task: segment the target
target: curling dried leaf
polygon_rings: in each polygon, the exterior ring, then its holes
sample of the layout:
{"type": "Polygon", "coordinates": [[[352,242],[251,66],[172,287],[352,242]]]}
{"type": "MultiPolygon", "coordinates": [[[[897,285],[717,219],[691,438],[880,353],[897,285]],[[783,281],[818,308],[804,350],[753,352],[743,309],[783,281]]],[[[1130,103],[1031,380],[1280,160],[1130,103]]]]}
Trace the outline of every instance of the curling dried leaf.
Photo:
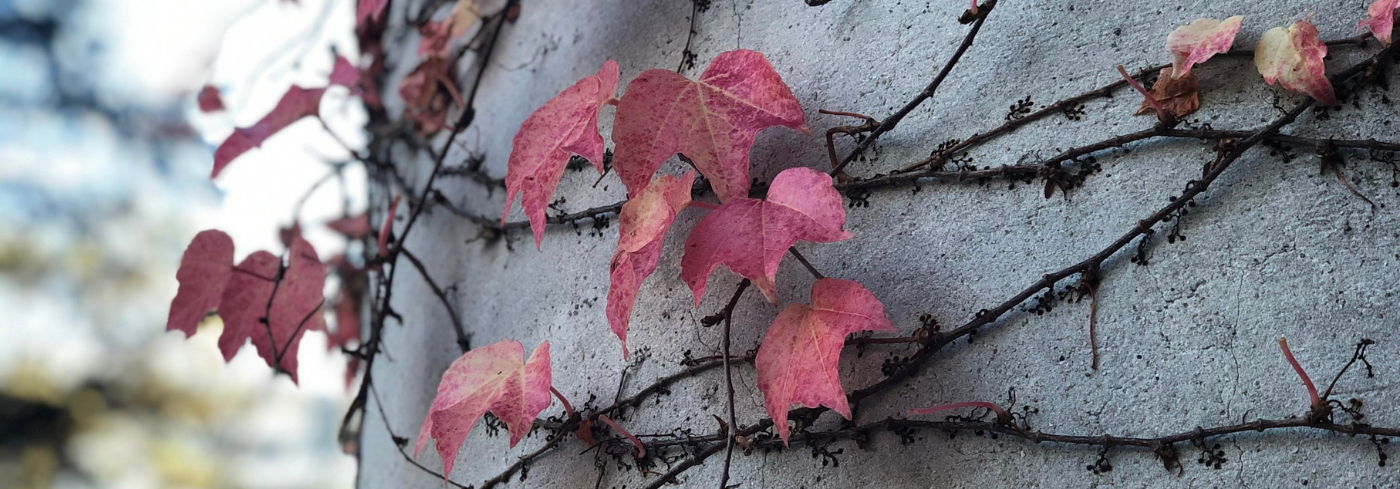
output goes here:
{"type": "MultiPolygon", "coordinates": [[[[1178,120],[1197,111],[1200,106],[1199,93],[1199,82],[1197,76],[1192,72],[1178,78],[1170,77],[1172,68],[1164,68],[1160,71],[1156,82],[1151,91],[1151,95],[1169,112],[1178,120]]],[[[1134,115],[1155,114],[1155,109],[1150,102],[1144,99],[1134,115]]]]}

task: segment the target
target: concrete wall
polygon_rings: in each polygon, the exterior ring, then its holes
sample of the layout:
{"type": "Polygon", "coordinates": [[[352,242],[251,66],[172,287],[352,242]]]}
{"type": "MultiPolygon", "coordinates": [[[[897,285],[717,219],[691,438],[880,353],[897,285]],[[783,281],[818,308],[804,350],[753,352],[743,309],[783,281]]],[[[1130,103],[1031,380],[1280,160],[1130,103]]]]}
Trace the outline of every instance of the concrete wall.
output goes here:
{"type": "MultiPolygon", "coordinates": [[[[1253,419],[1302,415],[1307,395],[1274,344],[1283,335],[1318,382],[1330,380],[1360,338],[1374,338],[1375,379],[1352,373],[1339,382],[1337,398],[1361,397],[1372,424],[1400,425],[1396,323],[1400,285],[1400,201],[1391,167],[1352,153],[1346,175],[1379,209],[1350,194],[1305,148],[1289,163],[1261,148],[1251,151],[1207,192],[1180,225],[1186,241],[1168,244],[1160,226],[1145,267],[1129,263],[1129,251],[1108,260],[1097,306],[1102,368],[1089,370],[1088,302],[1063,303],[1043,316],[1019,311],[939,354],[923,375],[861,404],[858,422],[903,415],[904,409],[965,400],[1003,401],[1014,386],[1017,402],[1040,410],[1030,420],[1038,430],[1071,434],[1159,435],[1253,419]]],[[[1180,192],[1213,154],[1204,142],[1152,141],[1098,155],[1102,170],[1067,197],[1043,198],[1040,183],[939,183],[876,191],[867,206],[848,209],[852,241],[797,247],[829,276],[860,281],[884,302],[888,316],[903,333],[917,329],[922,313],[954,326],[1014,295],[1039,277],[1090,256],[1180,192]]],[[[1169,61],[1162,42],[1173,28],[1199,17],[1247,16],[1236,46],[1249,48],[1266,28],[1294,22],[1310,11],[1325,40],[1352,36],[1366,6],[1360,1],[1316,3],[1293,0],[1146,2],[1103,0],[1036,2],[1004,0],[941,91],[880,141],[874,161],[854,163],[847,171],[861,177],[899,167],[928,155],[940,142],[996,127],[1016,101],[1029,96],[1037,107],[1115,81],[1118,63],[1132,70],[1169,61]]],[[[867,450],[839,441],[839,467],[826,466],[806,448],[736,457],[731,482],[748,487],[1144,487],[1382,487],[1400,483],[1394,468],[1380,466],[1368,440],[1301,432],[1249,434],[1217,440],[1229,460],[1218,471],[1194,463],[1199,451],[1181,445],[1184,474],[1168,473],[1149,452],[1112,450],[1112,471],[1098,476],[1085,469],[1098,455],[1091,449],[925,431],[908,447],[890,433],[876,434],[867,450]]],[[[766,180],[790,166],[828,167],[821,134],[853,120],[818,114],[818,109],[855,111],[883,118],[911,99],[952,53],[968,28],[955,22],[966,2],[834,0],[819,8],[794,0],[716,0],[698,17],[695,77],[717,53],[741,47],[763,52],[799,98],[813,135],[777,128],[762,132],[752,153],[754,177],[766,180]]],[[[595,395],[609,405],[626,365],[603,313],[617,228],[551,226],[538,252],[527,233],[512,233],[509,243],[475,240],[477,227],[438,208],[416,225],[408,244],[444,284],[456,284],[452,297],[477,346],[514,337],[531,349],[545,339],[553,345],[554,385],[578,404],[595,395]]],[[[624,84],[646,68],[676,68],[685,44],[692,4],[685,0],[630,2],[544,0],[526,2],[517,24],[507,27],[482,87],[476,120],[447,161],[460,163],[469,151],[485,152],[487,173],[502,178],[513,132],[532,110],[609,58],[619,61],[624,84]]],[[[405,322],[385,328],[386,352],[373,371],[381,406],[372,400],[363,427],[361,487],[437,487],[442,483],[404,461],[389,438],[380,409],[396,434],[413,440],[443,370],[459,355],[446,313],[412,268],[404,267],[393,299],[405,322]]],[[[720,267],[699,309],[678,277],[681,242],[702,212],[683,212],[669,236],[659,269],[642,287],[628,340],[641,364],[627,370],[624,396],[679,368],[682,357],[717,354],[722,331],[698,323],[721,308],[740,278],[720,267]]],[[[1152,127],[1153,118],[1130,116],[1141,98],[1120,91],[1118,97],[1087,103],[1082,121],[1051,117],[970,153],[981,168],[1029,161],[1110,136],[1152,127]]],[[[1275,89],[1264,84],[1247,57],[1218,59],[1198,68],[1205,108],[1192,117],[1217,129],[1252,129],[1276,117],[1275,89]]],[[[725,407],[722,372],[710,371],[636,411],[623,422],[633,433],[712,432],[725,407]]],[[[1325,121],[1308,112],[1287,133],[1395,140],[1394,110],[1372,89],[1325,121]]],[[[478,425],[460,452],[453,481],[478,485],[545,441],[540,431],[513,449],[478,425]]],[[[529,468],[528,486],[594,487],[599,475],[585,444],[573,438],[529,468]]],[[[626,192],[614,174],[593,189],[596,172],[567,172],[556,193],[570,212],[620,201],[626,192]]],[[[738,306],[733,335],[737,351],[754,349],[777,311],[752,292],[738,306]]],[[[458,205],[484,216],[499,216],[504,195],[462,178],[442,178],[437,186],[458,205]]],[[[913,349],[874,346],[858,357],[849,348],[841,363],[847,390],[877,381],[882,360],[913,349]]],[[[742,425],[765,417],[751,366],[736,367],[737,409],[742,425]]],[[[782,302],[806,302],[812,278],[790,258],[777,275],[782,302]]],[[[602,487],[638,487],[654,480],[604,457],[602,487]]],[[[400,76],[412,67],[417,36],[397,28],[389,37],[400,76]]],[[[426,155],[397,152],[400,171],[420,187],[432,165],[426,155]]],[[[721,456],[684,475],[685,486],[718,485],[721,456]]],[[[1358,59],[1368,50],[1334,47],[1333,71],[1358,59]]],[[[396,0],[391,14],[397,26],[415,6],[396,0]]],[[[417,461],[438,470],[438,455],[426,452],[417,461]]],[[[606,108],[602,133],[610,133],[613,108],[606,108]]],[[[683,165],[673,158],[661,171],[677,173],[683,165]]],[[[827,412],[819,425],[834,428],[837,416],[827,412]]],[[[1283,92],[1281,104],[1290,107],[1300,96],[1283,92]]],[[[388,93],[391,114],[401,105],[388,93]]],[[[544,415],[561,414],[557,401],[544,415]]]]}

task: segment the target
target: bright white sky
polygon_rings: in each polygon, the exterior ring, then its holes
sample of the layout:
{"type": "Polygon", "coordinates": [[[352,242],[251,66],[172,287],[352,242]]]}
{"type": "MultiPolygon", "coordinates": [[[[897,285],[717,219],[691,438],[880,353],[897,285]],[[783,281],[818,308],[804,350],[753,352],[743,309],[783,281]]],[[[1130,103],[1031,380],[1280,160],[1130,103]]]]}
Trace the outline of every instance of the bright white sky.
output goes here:
{"type": "MultiPolygon", "coordinates": [[[[135,263],[171,261],[153,290],[113,292],[110,297],[65,298],[63,285],[18,286],[0,279],[0,309],[7,317],[0,323],[0,377],[19,359],[40,360],[60,384],[102,373],[104,349],[138,344],[155,336],[149,368],[168,373],[171,382],[189,388],[253,391],[263,401],[240,430],[254,447],[316,432],[317,443],[335,444],[324,418],[337,420],[348,400],[343,378],[345,356],[326,351],[324,335],[307,335],[299,355],[301,385],[295,387],[284,377],[274,378],[250,346],[243,349],[230,365],[219,359],[212,335],[204,334],[187,341],[179,334],[162,332],[166,310],[176,288],[174,269],[180,253],[160,248],[172,229],[182,229],[184,244],[200,229],[218,228],[232,235],[238,258],[260,249],[281,251],[276,231],[293,220],[292,211],[307,190],[331,171],[326,162],[346,160],[348,152],[313,119],[299,122],[233,162],[209,188],[213,148],[238,125],[249,125],[269,111],[289,85],[324,86],[333,62],[329,47],[355,61],[354,0],[89,0],[83,3],[78,22],[56,47],[57,56],[91,56],[96,95],[105,107],[161,110],[173,99],[184,101],[185,115],[207,144],[167,147],[168,168],[160,172],[147,163],[153,156],[122,142],[123,136],[98,119],[76,122],[51,113],[20,107],[0,107],[0,182],[39,186],[52,193],[90,202],[124,201],[135,207],[133,222],[100,223],[104,253],[135,263]],[[220,89],[227,112],[201,114],[192,97],[206,82],[220,89]],[[312,408],[329,400],[333,406],[322,416],[313,416],[312,408]]],[[[299,459],[296,451],[239,462],[248,487],[299,487],[324,485],[327,471],[344,487],[353,479],[354,459],[299,459]]],[[[349,199],[351,215],[365,210],[365,172],[357,165],[350,165],[344,188],[333,179],[311,196],[300,217],[304,232],[323,259],[344,251],[344,241],[319,224],[342,216],[342,199],[349,199]]],[[[344,88],[335,87],[326,95],[321,112],[340,138],[356,148],[364,145],[365,112],[344,88]]],[[[27,73],[43,60],[32,51],[0,48],[0,71],[27,73]]],[[[0,95],[49,89],[6,74],[0,85],[0,95]]],[[[57,250],[73,238],[41,229],[29,238],[43,249],[48,242],[57,250]]],[[[10,0],[20,13],[52,8],[48,0],[10,0]]],[[[7,217],[6,196],[0,193],[0,233],[7,217]]]]}

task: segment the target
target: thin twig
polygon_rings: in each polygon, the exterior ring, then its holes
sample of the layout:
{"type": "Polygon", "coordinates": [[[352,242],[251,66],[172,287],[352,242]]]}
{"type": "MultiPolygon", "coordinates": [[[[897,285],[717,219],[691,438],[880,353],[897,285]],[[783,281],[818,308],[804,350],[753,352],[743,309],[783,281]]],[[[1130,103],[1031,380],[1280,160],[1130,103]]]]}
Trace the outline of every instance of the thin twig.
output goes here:
{"type": "Polygon", "coordinates": [[[1349,361],[1340,369],[1321,396],[1324,400],[1328,399],[1337,383],[1344,373],[1346,372],[1359,360],[1366,364],[1369,372],[1371,367],[1365,358],[1366,349],[1375,342],[1369,339],[1362,339],[1355,347],[1353,355],[1349,361]]]}
{"type": "Polygon", "coordinates": [[[452,321],[460,350],[465,353],[470,348],[470,343],[461,320],[452,306],[444,290],[436,284],[424,264],[406,248],[400,247],[399,252],[410,261],[443,305],[452,321]]]}
{"type": "Polygon", "coordinates": [[[735,444],[734,431],[738,429],[735,407],[734,386],[730,362],[731,348],[731,327],[733,311],[742,295],[752,282],[748,279],[744,279],[740,283],[732,297],[725,307],[723,314],[723,361],[727,391],[728,423],[726,427],[726,455],[720,483],[720,489],[725,489],[728,483],[731,461],[735,444]]]}
{"type": "Polygon", "coordinates": [[[987,17],[996,5],[998,0],[986,0],[975,14],[975,20],[972,27],[953,55],[945,64],[933,80],[916,97],[895,113],[885,119],[843,159],[831,170],[830,174],[836,175],[877,141],[881,135],[895,128],[900,121],[925,101],[931,97],[971,45],[982,27],[987,17]]]}

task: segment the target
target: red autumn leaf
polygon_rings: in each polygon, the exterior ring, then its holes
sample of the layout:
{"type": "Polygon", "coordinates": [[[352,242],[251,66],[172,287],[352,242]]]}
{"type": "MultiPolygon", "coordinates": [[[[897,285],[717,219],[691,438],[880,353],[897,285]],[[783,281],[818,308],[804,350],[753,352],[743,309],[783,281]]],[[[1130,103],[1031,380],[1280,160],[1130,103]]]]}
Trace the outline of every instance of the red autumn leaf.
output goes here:
{"type": "MultiPolygon", "coordinates": [[[[255,147],[260,147],[265,140],[303,117],[318,116],[320,102],[326,88],[309,89],[293,85],[282,97],[274,109],[254,125],[237,129],[215,150],[213,170],[210,177],[215,179],[227,165],[240,155],[255,147]]],[[[338,58],[331,79],[331,85],[343,85],[352,90],[356,89],[358,78],[357,73],[352,77],[344,72],[345,69],[354,70],[344,58],[338,58]]]]}
{"type": "Polygon", "coordinates": [[[1169,34],[1165,45],[1173,58],[1171,77],[1176,78],[1188,74],[1193,65],[1204,62],[1215,54],[1228,52],[1241,26],[1243,16],[1236,15],[1221,21],[1205,18],[1195,20],[1188,25],[1179,27],[1169,34]]]}
{"type": "Polygon", "coordinates": [[[382,15],[390,0],[359,0],[357,4],[357,10],[356,14],[357,24],[364,24],[368,21],[377,21],[382,15]]]}
{"type": "Polygon", "coordinates": [[[320,262],[313,247],[299,236],[292,239],[287,266],[277,281],[281,260],[267,251],[258,251],[245,258],[232,273],[222,297],[219,312],[224,324],[224,330],[218,342],[225,359],[230,360],[246,340],[251,339],[259,355],[271,366],[285,371],[297,382],[297,353],[300,339],[307,330],[324,329],[324,317],[321,312],[326,266],[320,262]]]}
{"type": "Polygon", "coordinates": [[[460,36],[480,19],[480,12],[475,0],[458,0],[447,18],[440,21],[428,21],[420,29],[421,40],[418,51],[418,55],[446,56],[451,42],[460,36]]]}
{"type": "Polygon", "coordinates": [[[1358,29],[1369,29],[1373,34],[1383,45],[1388,46],[1392,41],[1391,36],[1394,25],[1394,14],[1396,9],[1400,7],[1400,0],[1376,0],[1367,8],[1368,17],[1357,25],[1358,29]]]}
{"type": "Polygon", "coordinates": [[[197,98],[198,105],[201,112],[207,113],[224,110],[224,106],[220,97],[219,91],[214,87],[206,84],[201,90],[197,98]]]}
{"type": "Polygon", "coordinates": [[[507,191],[505,208],[502,214],[503,224],[517,193],[521,195],[521,204],[530,223],[539,248],[546,222],[545,212],[551,196],[558,184],[572,154],[577,154],[589,160],[601,174],[603,169],[604,144],[597,127],[599,110],[614,95],[619,75],[618,65],[614,60],[607,60],[596,75],[585,77],[544,104],[525,120],[514,137],[505,180],[507,191]]]}
{"type": "Polygon", "coordinates": [[[356,216],[343,218],[325,223],[327,227],[351,239],[361,239],[365,237],[370,236],[373,231],[369,223],[367,213],[356,216]]]}
{"type": "Polygon", "coordinates": [[[333,70],[329,79],[331,85],[339,85],[348,88],[353,91],[359,90],[360,77],[359,70],[345,58],[341,56],[337,56],[334,63],[333,70]]]}
{"type": "Polygon", "coordinates": [[[719,54],[696,82],[669,70],[647,70],[630,82],[617,110],[612,137],[616,143],[615,168],[631,196],[641,191],[664,162],[674,154],[683,153],[709,181],[722,203],[747,197],[749,186],[749,153],[758,131],[771,126],[783,126],[807,132],[801,108],[788,87],[759,52],[737,50],[719,54]]]}
{"type": "Polygon", "coordinates": [[[693,290],[697,307],[704,294],[708,277],[716,266],[722,263],[738,274],[752,280],[770,302],[777,304],[774,282],[779,262],[790,246],[799,240],[824,243],[848,239],[853,236],[842,228],[846,218],[841,195],[833,188],[831,176],[809,168],[798,167],[785,170],[777,175],[770,186],[766,200],[737,198],[708,213],[692,230],[687,239],[681,266],[681,278],[693,290]]]}
{"type": "Polygon", "coordinates": [[[254,147],[259,147],[267,138],[304,117],[317,115],[320,101],[325,88],[308,89],[293,85],[284,95],[273,110],[254,125],[244,128],[237,128],[216,150],[211,178],[216,178],[223,169],[234,159],[254,147]]]}
{"type": "Polygon", "coordinates": [[[278,232],[279,241],[281,242],[283,246],[290,247],[294,237],[302,237],[302,232],[299,222],[294,221],[290,227],[279,227],[278,232]]]}
{"type": "Polygon", "coordinates": [[[462,107],[464,103],[450,74],[452,65],[445,57],[433,56],[426,59],[400,81],[399,93],[405,104],[404,117],[415,122],[420,134],[427,136],[432,134],[446,126],[446,115],[450,102],[455,102],[457,106],[462,107]]]}
{"type": "Polygon", "coordinates": [[[206,230],[197,234],[185,251],[176,275],[180,285],[176,296],[173,300],[169,313],[166,331],[178,330],[184,332],[187,338],[195,334],[198,323],[209,311],[218,308],[226,286],[233,272],[234,243],[228,235],[218,230],[206,230]]]}
{"type": "Polygon", "coordinates": [[[414,453],[416,458],[430,436],[436,440],[436,448],[443,461],[444,477],[452,471],[457,451],[477,421],[487,412],[492,413],[506,425],[510,435],[510,446],[514,447],[531,429],[533,421],[550,402],[551,373],[548,341],[542,342],[525,362],[523,345],[518,340],[506,340],[470,350],[454,361],[443,375],[435,398],[421,427],[414,453]]]}
{"type": "Polygon", "coordinates": [[[619,236],[618,247],[610,265],[610,286],[607,298],[606,313],[612,329],[622,342],[624,358],[627,359],[626,335],[631,313],[641,284],[655,269],[660,257],[661,247],[665,234],[677,215],[691,200],[691,190],[695,176],[693,171],[680,178],[664,175],[655,180],[636,196],[624,203],[619,215],[619,236]]]}
{"type": "Polygon", "coordinates": [[[800,304],[789,304],[778,316],[769,328],[755,357],[758,387],[764,396],[765,407],[785,445],[789,437],[786,413],[793,404],[809,407],[827,406],[847,419],[852,417],[838,374],[838,364],[841,350],[847,335],[862,331],[895,331],[885,314],[882,303],[857,282],[825,278],[814,282],[811,295],[811,307],[800,304]]]}
{"type": "Polygon", "coordinates": [[[1271,85],[1278,81],[1284,88],[1308,95],[1324,105],[1330,106],[1336,104],[1335,94],[1325,73],[1324,59],[1327,53],[1327,46],[1319,38],[1317,29],[1305,19],[1286,28],[1276,27],[1265,32],[1256,46],[1254,62],[1260,74],[1271,85]]]}

